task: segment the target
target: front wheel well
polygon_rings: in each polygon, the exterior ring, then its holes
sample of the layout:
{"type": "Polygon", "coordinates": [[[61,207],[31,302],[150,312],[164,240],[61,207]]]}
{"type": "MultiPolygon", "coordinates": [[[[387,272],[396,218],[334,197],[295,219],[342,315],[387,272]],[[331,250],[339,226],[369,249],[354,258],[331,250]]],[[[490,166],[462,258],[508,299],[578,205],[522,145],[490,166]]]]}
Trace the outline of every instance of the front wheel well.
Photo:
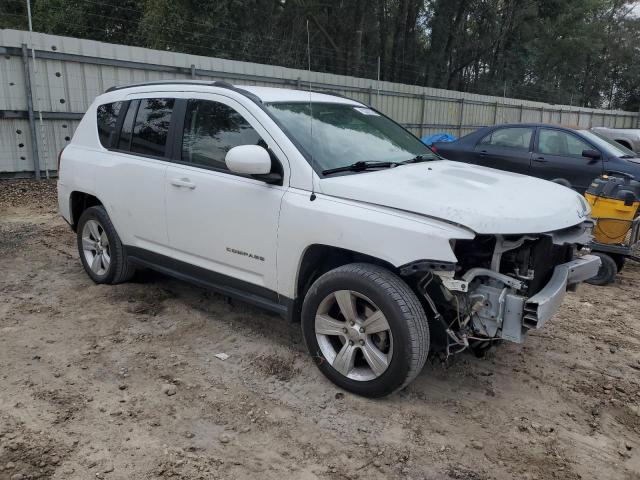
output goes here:
{"type": "Polygon", "coordinates": [[[352,263],[369,263],[383,267],[393,272],[397,273],[397,269],[390,263],[384,260],[362,253],[350,250],[327,245],[315,244],[308,247],[304,253],[299,266],[296,287],[296,296],[291,313],[291,321],[299,321],[300,317],[302,302],[310,286],[323,274],[338,267],[352,263]]]}
{"type": "Polygon", "coordinates": [[[96,197],[88,193],[77,191],[71,192],[70,201],[71,224],[74,231],[76,230],[79,219],[82,214],[87,208],[98,205],[102,205],[102,202],[96,197]]]}

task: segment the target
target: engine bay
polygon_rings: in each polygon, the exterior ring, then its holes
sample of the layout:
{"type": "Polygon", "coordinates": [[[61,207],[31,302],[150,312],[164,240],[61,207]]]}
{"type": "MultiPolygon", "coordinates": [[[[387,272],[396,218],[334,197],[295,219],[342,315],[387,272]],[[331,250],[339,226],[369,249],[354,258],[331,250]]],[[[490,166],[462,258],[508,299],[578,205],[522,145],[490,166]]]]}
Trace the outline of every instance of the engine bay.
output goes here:
{"type": "Polygon", "coordinates": [[[532,235],[480,235],[471,240],[460,240],[452,244],[458,261],[453,269],[427,272],[417,280],[417,288],[423,293],[426,309],[432,313],[435,329],[440,331],[434,340],[442,345],[448,355],[470,348],[479,351],[490,347],[493,342],[503,339],[521,344],[528,330],[541,327],[548,318],[544,311],[540,315],[538,303],[550,301],[548,290],[563,288],[562,294],[575,285],[568,283],[560,286],[557,267],[573,264],[580,248],[588,243],[591,227],[589,221],[579,226],[556,232],[532,235]]]}

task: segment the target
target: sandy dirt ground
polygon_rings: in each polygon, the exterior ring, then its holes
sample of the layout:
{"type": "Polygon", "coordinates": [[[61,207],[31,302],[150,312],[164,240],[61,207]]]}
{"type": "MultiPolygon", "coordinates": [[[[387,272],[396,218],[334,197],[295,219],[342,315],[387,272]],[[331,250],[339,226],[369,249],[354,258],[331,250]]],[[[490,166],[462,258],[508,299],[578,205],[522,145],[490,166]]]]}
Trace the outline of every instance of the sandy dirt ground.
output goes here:
{"type": "Polygon", "coordinates": [[[524,345],[504,344],[481,359],[465,353],[446,363],[432,359],[409,388],[383,400],[367,400],[339,390],[321,375],[307,355],[298,325],[196,287],[147,271],[130,283],[117,286],[96,286],[82,270],[71,230],[55,212],[55,184],[5,180],[0,183],[0,480],[51,479],[378,479],[639,479],[640,471],[640,265],[629,264],[612,287],[581,286],[579,292],[569,295],[561,311],[546,328],[530,335],[524,345]],[[219,352],[230,356],[224,361],[213,356],[219,352]]]}

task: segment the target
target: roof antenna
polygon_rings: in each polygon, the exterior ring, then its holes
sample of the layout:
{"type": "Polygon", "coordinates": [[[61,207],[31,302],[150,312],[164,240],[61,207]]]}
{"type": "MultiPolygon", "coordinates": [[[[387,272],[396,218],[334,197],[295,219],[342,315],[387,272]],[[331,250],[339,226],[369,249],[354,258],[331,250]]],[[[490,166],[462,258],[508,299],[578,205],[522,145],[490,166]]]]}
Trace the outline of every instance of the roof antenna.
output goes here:
{"type": "Polygon", "coordinates": [[[311,172],[311,190],[310,201],[314,201],[316,198],[315,190],[314,173],[315,173],[314,166],[313,143],[313,121],[312,98],[311,73],[311,66],[310,43],[309,22],[307,18],[306,22],[307,38],[308,76],[309,101],[310,119],[310,156],[311,154],[310,164],[312,169],[311,172]]]}

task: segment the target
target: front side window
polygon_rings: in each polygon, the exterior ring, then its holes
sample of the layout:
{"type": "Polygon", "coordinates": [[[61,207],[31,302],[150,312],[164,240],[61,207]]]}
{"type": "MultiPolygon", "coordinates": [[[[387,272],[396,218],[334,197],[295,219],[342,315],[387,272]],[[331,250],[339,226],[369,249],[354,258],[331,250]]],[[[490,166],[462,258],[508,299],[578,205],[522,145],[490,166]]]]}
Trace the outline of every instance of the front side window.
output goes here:
{"type": "Polygon", "coordinates": [[[173,109],[174,99],[155,98],[141,99],[137,113],[133,129],[133,134],[131,142],[131,152],[162,157],[165,155],[165,149],[167,137],[173,109]]]}
{"type": "Polygon", "coordinates": [[[244,145],[266,145],[256,130],[234,109],[224,104],[213,101],[190,99],[187,104],[182,143],[182,161],[208,167],[227,170],[225,159],[227,152],[234,147],[244,145]]]}
{"type": "Polygon", "coordinates": [[[538,144],[538,151],[543,154],[565,156],[582,156],[582,151],[593,149],[590,145],[573,135],[563,131],[544,128],[540,130],[538,144]]]}
{"type": "Polygon", "coordinates": [[[431,159],[438,158],[417,138],[400,126],[384,116],[368,108],[345,104],[325,103],[278,103],[267,104],[268,109],[283,127],[309,161],[320,171],[342,167],[359,162],[403,162],[419,155],[431,159]]]}
{"type": "Polygon", "coordinates": [[[503,128],[494,130],[492,133],[483,138],[480,144],[498,147],[516,149],[528,151],[533,133],[533,128],[513,127],[511,128],[503,128]]]}
{"type": "Polygon", "coordinates": [[[97,126],[100,143],[106,148],[114,146],[118,116],[120,112],[123,102],[119,101],[117,102],[101,105],[97,109],[97,126]]]}

